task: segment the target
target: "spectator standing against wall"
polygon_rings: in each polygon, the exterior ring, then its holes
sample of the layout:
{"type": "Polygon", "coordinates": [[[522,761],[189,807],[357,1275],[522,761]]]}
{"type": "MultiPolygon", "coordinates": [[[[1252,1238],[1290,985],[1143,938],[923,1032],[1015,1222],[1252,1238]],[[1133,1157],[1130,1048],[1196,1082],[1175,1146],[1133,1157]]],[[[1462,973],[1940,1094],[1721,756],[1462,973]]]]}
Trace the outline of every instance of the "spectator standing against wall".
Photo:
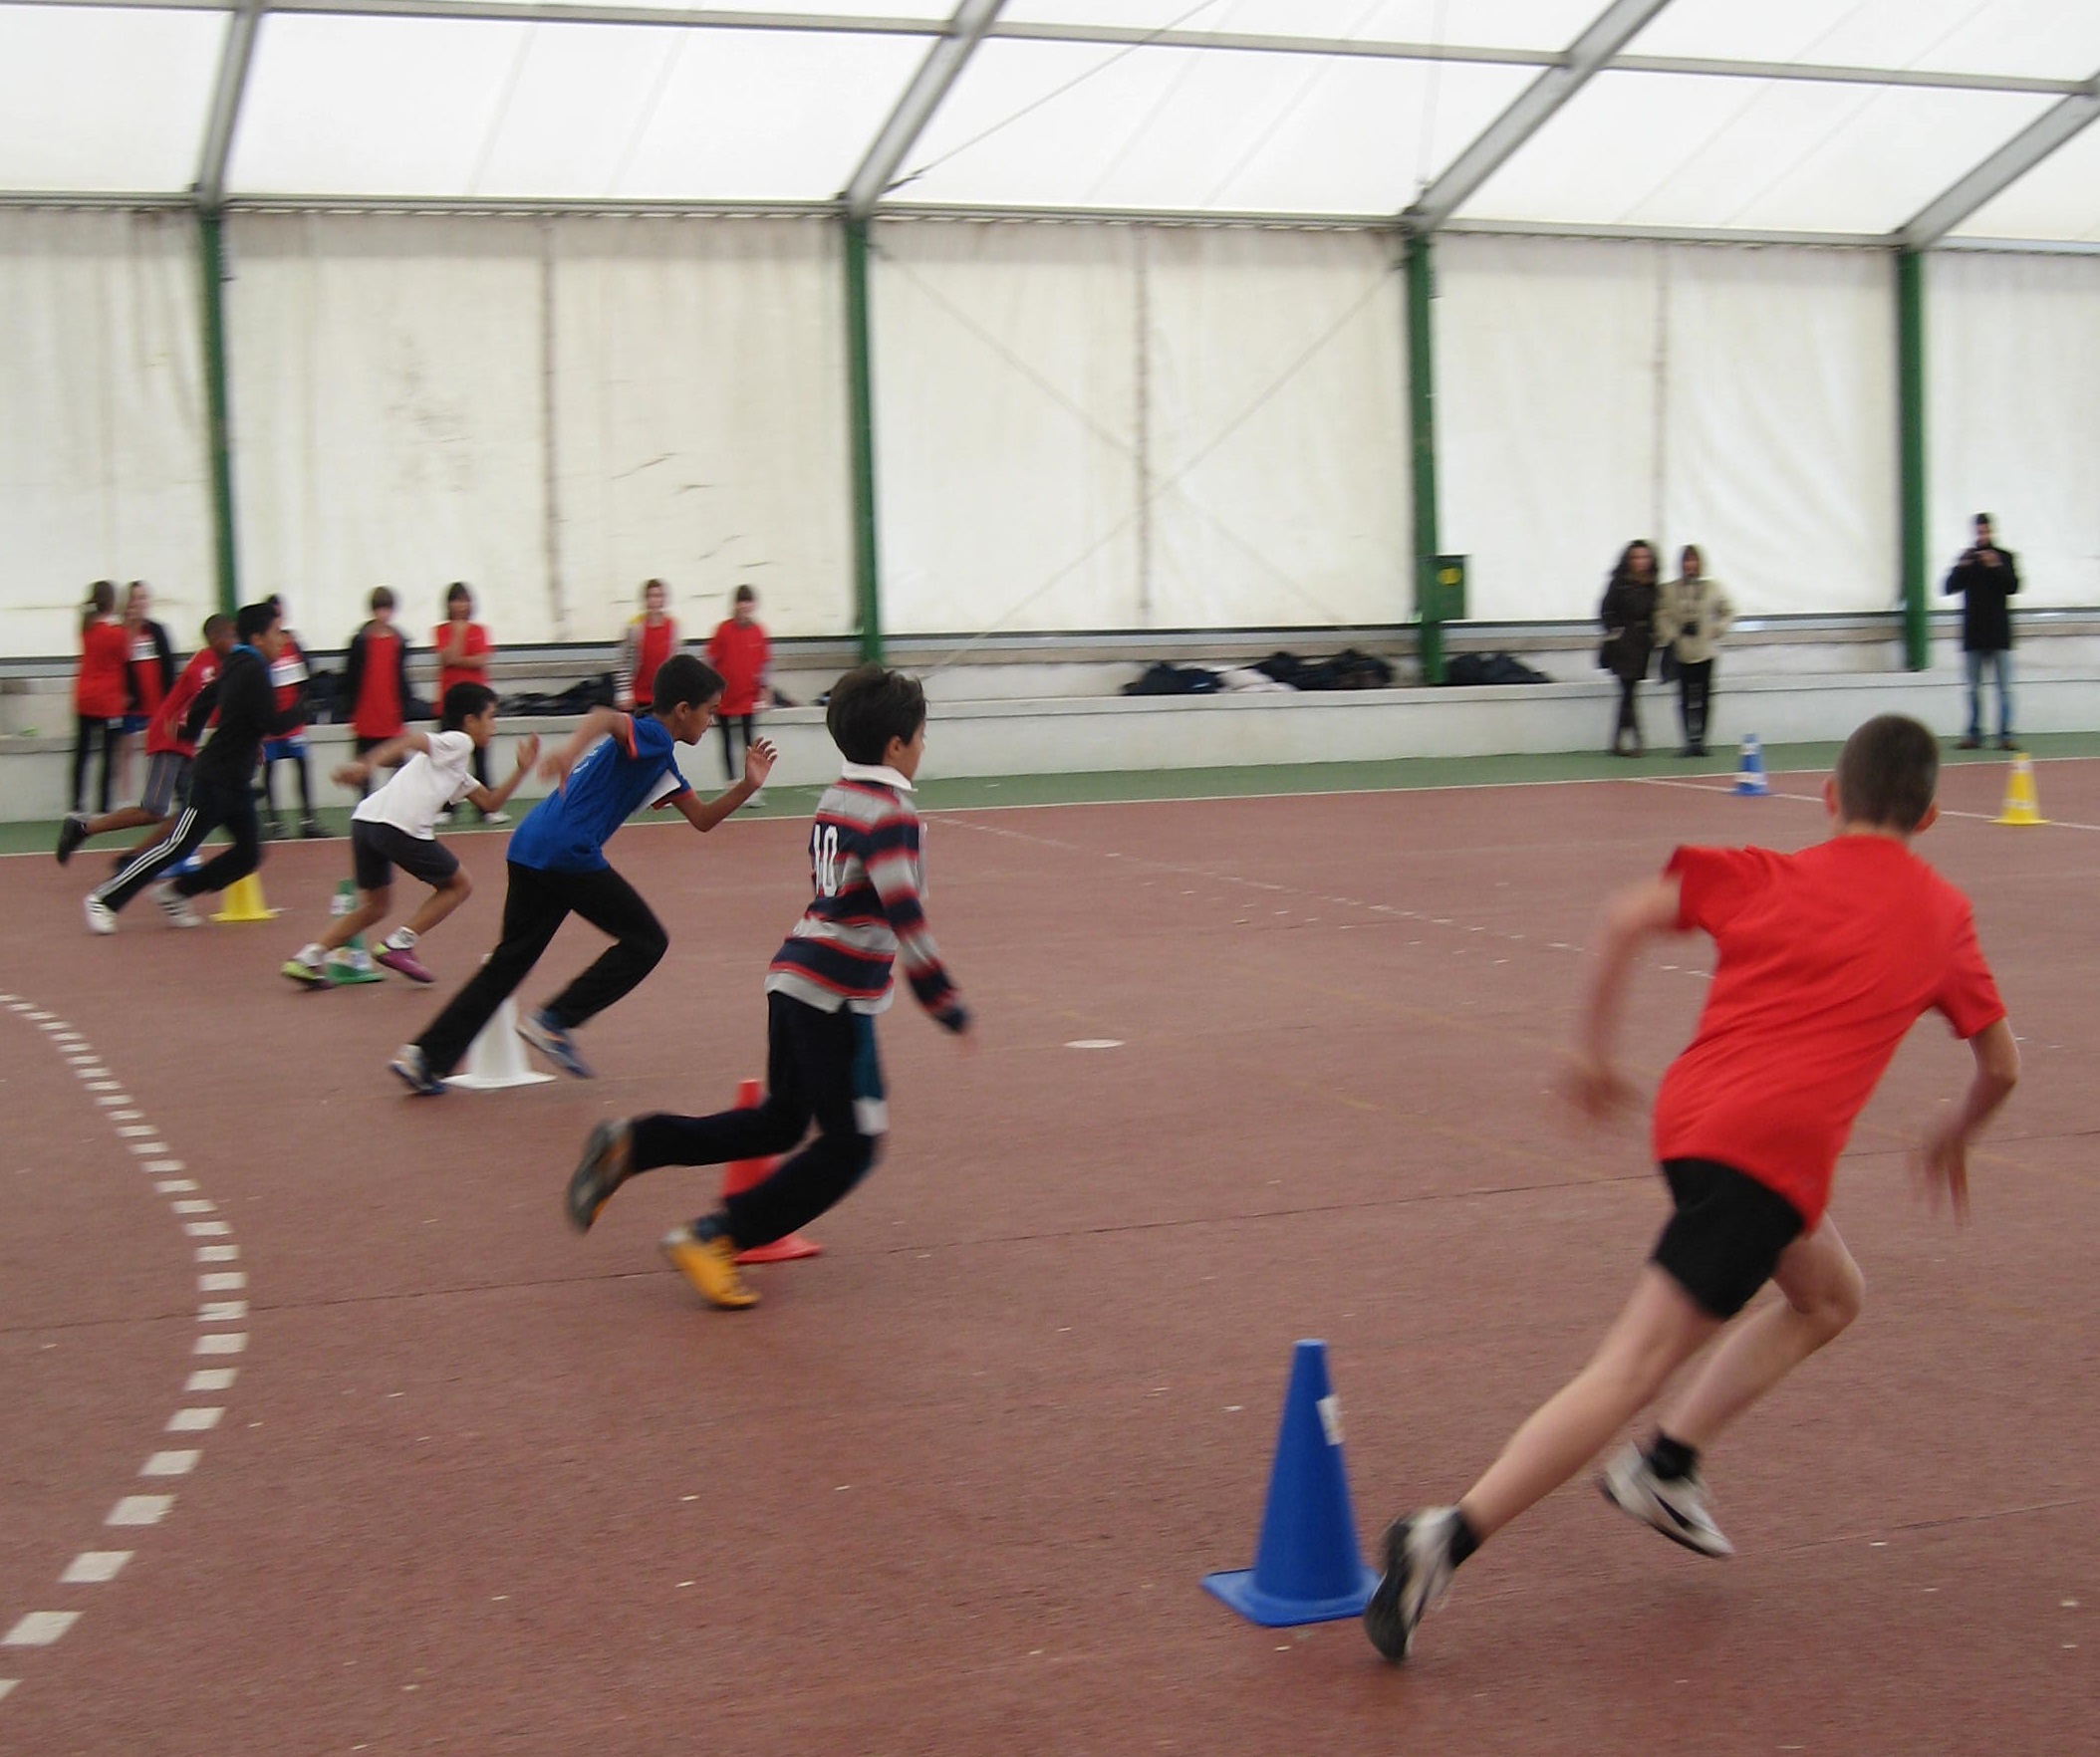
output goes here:
{"type": "MultiPolygon", "coordinates": [[[[723,737],[726,775],[732,784],[743,774],[743,763],[736,746],[740,731],[744,755],[748,755],[754,734],[756,715],[761,707],[770,705],[767,681],[770,664],[769,639],[755,617],[757,594],[749,585],[739,585],[732,598],[732,616],[718,626],[707,645],[708,662],[725,680],[716,718],[723,737]]],[[[760,803],[763,793],[754,793],[748,803],[760,803]]]]}
{"type": "Polygon", "coordinates": [[[678,647],[676,624],[667,611],[668,590],[661,579],[653,579],[646,583],[643,593],[644,614],[631,622],[623,637],[616,685],[617,705],[629,712],[652,703],[655,672],[678,647]]]}
{"type": "Polygon", "coordinates": [[[170,639],[165,627],[149,617],[150,589],[143,581],[132,581],[127,589],[122,616],[128,641],[128,696],[123,740],[120,746],[117,791],[121,798],[131,799],[131,760],[135,749],[174,681],[176,668],[170,639]]]}
{"type": "Polygon", "coordinates": [[[1684,745],[1679,754],[1684,757],[1706,757],[1712,683],[1717,647],[1734,622],[1735,611],[1718,582],[1706,576],[1702,551],[1689,543],[1681,550],[1680,576],[1660,589],[1656,619],[1656,642],[1674,658],[1678,676],[1684,745]]]}
{"type": "Polygon", "coordinates": [[[1601,605],[1600,618],[1607,634],[1600,649],[1600,665],[1614,673],[1621,688],[1611,754],[1637,756],[1646,751],[1635,700],[1638,686],[1648,673],[1655,645],[1655,620],[1658,596],[1657,567],[1653,545],[1639,539],[1627,545],[1614,569],[1601,605]]]}
{"type": "MultiPolygon", "coordinates": [[[[494,648],[487,628],[473,620],[475,607],[472,590],[465,582],[455,582],[448,588],[445,601],[446,620],[433,630],[433,642],[439,666],[437,702],[441,706],[455,684],[468,683],[490,686],[489,670],[494,648]]],[[[491,791],[486,747],[476,745],[470,756],[471,771],[483,791],[491,791]]],[[[510,815],[499,808],[491,812],[476,806],[485,823],[500,825],[510,821],[510,815]]]]}
{"type": "Polygon", "coordinates": [[[1963,641],[1969,684],[1969,721],[1960,748],[1978,749],[1983,742],[1983,680],[1986,669],[1995,673],[1999,712],[1999,749],[2015,749],[2010,690],[2011,626],[2008,599],[2020,590],[2014,555],[1994,545],[1991,515],[1979,512],[1973,522],[1974,543],[1965,551],[1945,581],[1944,594],[1964,596],[1963,641]]]}
{"type": "Polygon", "coordinates": [[[284,833],[275,805],[274,772],[277,763],[288,759],[295,764],[301,801],[301,835],[312,840],[325,834],[314,813],[305,702],[309,672],[301,643],[288,625],[288,610],[281,595],[273,593],[264,605],[278,613],[280,620],[274,653],[268,661],[276,718],[273,723],[285,730],[269,732],[261,748],[261,772],[265,814],[264,834],[275,840],[284,833]]]}
{"type": "MultiPolygon", "coordinates": [[[[370,597],[371,618],[352,639],[346,658],[344,690],[350,704],[356,755],[361,759],[382,744],[399,737],[405,729],[405,716],[410,697],[407,674],[407,641],[394,624],[395,600],[391,590],[381,586],[370,597]]],[[[361,798],[369,796],[371,785],[369,774],[361,785],[361,798]]]]}
{"type": "Polygon", "coordinates": [[[75,813],[86,810],[85,782],[94,742],[101,740],[102,766],[98,794],[98,814],[110,812],[114,770],[128,702],[129,634],[116,613],[116,586],[107,579],[93,584],[82,612],[81,653],[74,691],[77,729],[72,771],[71,803],[75,813]]]}

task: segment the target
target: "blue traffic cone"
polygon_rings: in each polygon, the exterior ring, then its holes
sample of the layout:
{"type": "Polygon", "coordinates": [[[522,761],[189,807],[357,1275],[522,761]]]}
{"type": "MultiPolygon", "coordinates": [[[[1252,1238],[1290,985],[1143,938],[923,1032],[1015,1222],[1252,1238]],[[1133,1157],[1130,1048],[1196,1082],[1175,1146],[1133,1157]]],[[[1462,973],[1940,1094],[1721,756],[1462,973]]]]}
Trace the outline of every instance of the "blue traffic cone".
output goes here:
{"type": "Polygon", "coordinates": [[[1261,1627],[1287,1627],[1358,1617],[1380,1579],[1361,1559],[1346,1475],[1338,1403],[1330,1388],[1324,1341],[1297,1342],[1253,1569],[1206,1575],[1202,1587],[1246,1618],[1261,1627]]]}
{"type": "Polygon", "coordinates": [[[1764,797],[1770,795],[1759,740],[1756,734],[1750,733],[1742,738],[1737,780],[1732,791],[1739,796],[1764,797]]]}

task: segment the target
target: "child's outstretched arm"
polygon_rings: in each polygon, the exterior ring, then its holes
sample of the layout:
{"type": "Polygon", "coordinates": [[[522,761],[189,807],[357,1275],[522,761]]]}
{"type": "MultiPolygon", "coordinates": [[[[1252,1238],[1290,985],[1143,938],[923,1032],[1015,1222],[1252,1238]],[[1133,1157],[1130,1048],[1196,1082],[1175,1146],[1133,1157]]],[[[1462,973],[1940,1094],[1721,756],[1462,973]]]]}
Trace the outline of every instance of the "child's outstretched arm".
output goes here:
{"type": "Polygon", "coordinates": [[[537,734],[528,734],[517,743],[515,767],[509,777],[496,787],[490,788],[477,784],[470,789],[465,798],[486,815],[501,809],[532,769],[539,753],[540,743],[537,734]]]}
{"type": "Polygon", "coordinates": [[[1568,1095],[1585,1114],[1598,1119],[1635,1102],[1636,1094],[1612,1062],[1624,1005],[1625,993],[1636,957],[1648,937],[1680,929],[1680,881],[1674,877],[1664,877],[1623,889],[1608,902],[1601,925],[1602,943],[1580,1020],[1573,1067],[1566,1081],[1568,1095]]]}
{"type": "Polygon", "coordinates": [[[411,729],[382,744],[364,756],[342,765],[333,771],[333,779],[341,786],[360,786],[379,768],[396,766],[411,754],[430,750],[427,734],[411,729]]]}
{"type": "Polygon", "coordinates": [[[1974,1075],[1958,1112],[1929,1133],[1916,1154],[1915,1169],[1935,1209],[1943,1190],[1949,1196],[1958,1222],[1966,1222],[1969,1212],[1967,1153],[1969,1142],[2012,1092],[2020,1075],[2020,1057],[2008,1019],[2002,1017],[1969,1040],[1974,1062],[1974,1075]]]}
{"type": "Polygon", "coordinates": [[[633,717],[617,709],[601,706],[593,708],[586,713],[569,739],[545,756],[538,770],[542,779],[559,783],[565,780],[571,770],[600,738],[623,733],[633,717]]]}
{"type": "Polygon", "coordinates": [[[670,803],[695,829],[704,834],[731,815],[762,787],[777,758],[777,748],[768,740],[759,737],[747,747],[744,778],[713,800],[702,802],[690,791],[680,794],[670,803]]]}

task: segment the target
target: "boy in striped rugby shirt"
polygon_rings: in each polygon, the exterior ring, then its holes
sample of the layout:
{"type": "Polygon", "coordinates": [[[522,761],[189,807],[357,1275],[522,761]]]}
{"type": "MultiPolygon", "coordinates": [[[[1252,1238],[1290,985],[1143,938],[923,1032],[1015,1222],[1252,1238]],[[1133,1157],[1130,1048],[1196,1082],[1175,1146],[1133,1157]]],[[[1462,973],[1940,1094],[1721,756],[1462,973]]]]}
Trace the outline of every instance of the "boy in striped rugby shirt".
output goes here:
{"type": "Polygon", "coordinates": [[[846,759],[841,778],[820,799],[810,840],[813,899],[773,960],[765,983],[769,1011],[767,1097],[759,1107],[698,1118],[656,1115],[601,1124],[568,1185],[565,1210],[579,1230],[588,1230],[612,1193],[631,1176],[664,1165],[705,1165],[788,1152],[815,1119],[818,1136],[757,1185],[664,1237],[663,1252],[705,1301],[722,1309],[741,1309],[758,1302],[737,1271],[735,1254],[793,1233],[840,1201],[873,1165],[887,1122],[874,1019],[891,1004],[893,962],[901,961],[919,1003],[948,1032],[965,1035],[969,1018],[924,922],[920,824],[909,798],[924,747],[926,700],[918,681],[871,663],[848,673],[832,691],[826,725],[846,759]]]}

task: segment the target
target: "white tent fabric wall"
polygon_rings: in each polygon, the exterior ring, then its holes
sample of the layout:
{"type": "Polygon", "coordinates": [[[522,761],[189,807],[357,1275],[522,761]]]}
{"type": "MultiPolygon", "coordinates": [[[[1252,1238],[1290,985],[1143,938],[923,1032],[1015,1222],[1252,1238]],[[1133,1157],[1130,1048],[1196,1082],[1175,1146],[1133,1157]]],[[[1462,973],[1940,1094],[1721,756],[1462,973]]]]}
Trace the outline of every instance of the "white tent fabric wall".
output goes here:
{"type": "Polygon", "coordinates": [[[762,621],[777,635],[838,634],[854,625],[843,273],[838,225],[821,220],[604,218],[553,221],[556,438],[559,571],[573,639],[608,639],[635,611],[643,580],[663,577],[684,629],[696,637],[726,615],[729,593],[746,582],[760,592],[762,621]]]}
{"type": "Polygon", "coordinates": [[[471,582],[499,643],[556,639],[561,631],[549,589],[545,537],[543,243],[536,221],[425,216],[238,214],[229,224],[228,345],[244,595],[285,594],[294,626],[309,646],[343,646],[357,629],[373,587],[394,588],[412,638],[440,619],[446,583],[471,582]]]}
{"type": "Polygon", "coordinates": [[[1140,626],[1141,521],[1138,481],[1137,232],[1128,226],[907,222],[877,226],[870,268],[879,513],[886,628],[899,632],[1127,628],[1140,626]]]}
{"type": "Polygon", "coordinates": [[[195,222],[185,214],[24,209],[0,211],[0,528],[7,532],[7,562],[0,570],[0,653],[52,655],[77,651],[80,605],[92,580],[144,578],[155,590],[158,617],[184,646],[215,602],[195,222]]]}
{"type": "Polygon", "coordinates": [[[1995,516],[1998,538],[2020,558],[2021,606],[2100,606],[2100,258],[1963,252],[1934,254],[1927,263],[1925,292],[1928,405],[1929,554],[1936,600],[1944,574],[1970,540],[1970,518],[1980,510],[1995,516]]]}
{"type": "Polygon", "coordinates": [[[1144,233],[1148,477],[1153,490],[1146,606],[1151,626],[1167,628],[1276,627],[1399,623],[1413,614],[1403,284],[1391,238],[1372,233],[1190,228],[1144,233]]]}

